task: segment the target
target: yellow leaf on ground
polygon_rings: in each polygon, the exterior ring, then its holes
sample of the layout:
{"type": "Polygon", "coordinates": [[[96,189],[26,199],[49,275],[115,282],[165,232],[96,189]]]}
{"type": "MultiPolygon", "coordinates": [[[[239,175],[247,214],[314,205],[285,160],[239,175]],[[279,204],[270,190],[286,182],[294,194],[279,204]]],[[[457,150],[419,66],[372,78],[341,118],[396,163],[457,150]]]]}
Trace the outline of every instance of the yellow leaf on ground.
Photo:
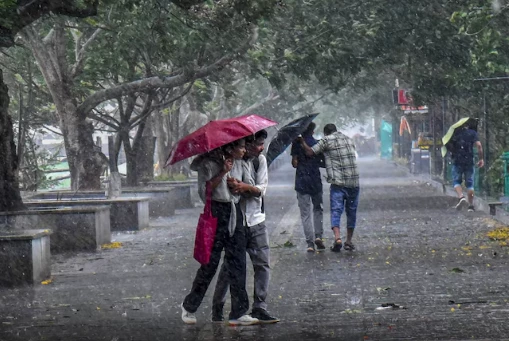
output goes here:
{"type": "Polygon", "coordinates": [[[495,229],[487,233],[487,235],[491,240],[504,241],[509,241],[509,227],[498,227],[500,228],[495,228],[495,229]]]}
{"type": "Polygon", "coordinates": [[[103,249],[113,249],[122,247],[123,244],[120,242],[111,242],[113,243],[106,244],[102,244],[101,247],[103,249]]]}
{"type": "Polygon", "coordinates": [[[48,279],[41,282],[42,285],[47,285],[52,283],[52,279],[48,279]]]}

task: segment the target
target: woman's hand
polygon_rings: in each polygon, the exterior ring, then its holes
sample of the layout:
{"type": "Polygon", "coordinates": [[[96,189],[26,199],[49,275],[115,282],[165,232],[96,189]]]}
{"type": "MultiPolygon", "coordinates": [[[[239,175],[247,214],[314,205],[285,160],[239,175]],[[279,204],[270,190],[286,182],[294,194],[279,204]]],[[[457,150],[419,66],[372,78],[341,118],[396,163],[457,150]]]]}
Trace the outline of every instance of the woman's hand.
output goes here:
{"type": "Polygon", "coordinates": [[[244,188],[244,183],[234,178],[227,178],[227,183],[230,190],[233,194],[238,194],[243,192],[244,188]]]}
{"type": "Polygon", "coordinates": [[[224,165],[223,169],[226,173],[230,171],[233,167],[233,159],[229,158],[224,160],[224,165]]]}

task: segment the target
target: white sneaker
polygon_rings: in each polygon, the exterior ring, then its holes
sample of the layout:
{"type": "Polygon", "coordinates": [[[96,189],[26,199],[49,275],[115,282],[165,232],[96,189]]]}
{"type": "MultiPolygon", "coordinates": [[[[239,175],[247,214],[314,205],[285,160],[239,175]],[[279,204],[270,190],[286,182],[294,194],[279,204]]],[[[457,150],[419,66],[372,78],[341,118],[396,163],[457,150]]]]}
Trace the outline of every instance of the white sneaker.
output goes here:
{"type": "Polygon", "coordinates": [[[193,313],[188,312],[183,306],[183,302],[181,305],[182,313],[182,315],[181,316],[184,323],[189,324],[196,324],[197,320],[195,314],[193,313]]]}
{"type": "Polygon", "coordinates": [[[458,210],[460,210],[466,207],[468,207],[468,203],[465,197],[461,197],[458,202],[456,206],[454,207],[458,210]]]}
{"type": "Polygon", "coordinates": [[[235,326],[240,325],[245,326],[258,324],[261,322],[256,318],[254,318],[247,314],[242,316],[237,319],[230,319],[229,321],[229,325],[231,326],[235,326]]]}

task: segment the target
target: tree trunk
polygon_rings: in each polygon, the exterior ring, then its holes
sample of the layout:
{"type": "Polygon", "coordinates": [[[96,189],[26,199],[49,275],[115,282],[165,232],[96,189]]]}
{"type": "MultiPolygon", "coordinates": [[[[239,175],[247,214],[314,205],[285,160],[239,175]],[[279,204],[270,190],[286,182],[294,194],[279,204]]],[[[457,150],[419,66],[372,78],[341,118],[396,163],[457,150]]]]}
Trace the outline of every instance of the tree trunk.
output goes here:
{"type": "Polygon", "coordinates": [[[146,182],[154,180],[154,157],[156,137],[152,136],[142,136],[139,147],[137,162],[137,170],[138,178],[140,182],[146,182]]]}
{"type": "Polygon", "coordinates": [[[171,148],[168,144],[168,137],[169,133],[167,129],[168,125],[168,115],[163,115],[161,110],[156,110],[152,116],[154,125],[152,125],[153,133],[156,137],[156,145],[158,165],[159,175],[169,175],[168,168],[164,167],[171,148]]]}
{"type": "Polygon", "coordinates": [[[14,135],[11,118],[8,113],[9,98],[7,86],[3,83],[3,73],[0,69],[0,161],[0,212],[7,211],[13,211],[20,210],[24,208],[20,194],[19,185],[17,176],[18,168],[18,163],[16,151],[16,147],[14,141],[14,135]]]}
{"type": "Polygon", "coordinates": [[[71,112],[58,112],[60,120],[60,126],[63,134],[67,158],[71,175],[71,186],[73,191],[82,190],[89,190],[100,189],[100,177],[107,167],[107,159],[104,154],[100,151],[100,147],[96,147],[93,140],[93,125],[83,117],[72,111],[73,105],[65,106],[71,109],[71,112]]]}
{"type": "Polygon", "coordinates": [[[71,184],[72,190],[85,190],[100,189],[100,176],[107,166],[107,158],[95,146],[92,135],[94,130],[92,124],[86,120],[87,113],[78,112],[77,100],[73,93],[73,79],[66,55],[66,45],[65,30],[62,22],[57,22],[46,38],[42,39],[34,29],[26,29],[23,36],[30,47],[42,73],[55,105],[60,124],[60,128],[62,132],[71,176],[71,184]]]}
{"type": "Polygon", "coordinates": [[[144,123],[141,123],[138,127],[137,133],[131,146],[126,148],[126,144],[130,142],[128,138],[124,138],[123,142],[126,153],[127,173],[126,182],[128,186],[138,186],[140,181],[148,181],[152,180],[154,176],[153,167],[153,163],[155,144],[155,137],[151,136],[143,136],[143,132],[145,128],[144,123]]]}

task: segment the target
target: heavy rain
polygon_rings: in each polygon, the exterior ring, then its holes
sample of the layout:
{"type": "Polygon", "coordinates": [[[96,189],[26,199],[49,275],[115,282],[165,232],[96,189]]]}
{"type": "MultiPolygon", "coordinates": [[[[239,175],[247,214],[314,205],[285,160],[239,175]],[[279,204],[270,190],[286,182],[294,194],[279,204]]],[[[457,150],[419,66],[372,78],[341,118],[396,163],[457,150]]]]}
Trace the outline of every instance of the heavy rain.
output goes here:
{"type": "Polygon", "coordinates": [[[509,2],[505,0],[409,1],[277,0],[88,0],[82,1],[0,0],[0,337],[0,341],[85,340],[118,341],[145,340],[503,340],[509,336],[509,138],[509,2]]]}

